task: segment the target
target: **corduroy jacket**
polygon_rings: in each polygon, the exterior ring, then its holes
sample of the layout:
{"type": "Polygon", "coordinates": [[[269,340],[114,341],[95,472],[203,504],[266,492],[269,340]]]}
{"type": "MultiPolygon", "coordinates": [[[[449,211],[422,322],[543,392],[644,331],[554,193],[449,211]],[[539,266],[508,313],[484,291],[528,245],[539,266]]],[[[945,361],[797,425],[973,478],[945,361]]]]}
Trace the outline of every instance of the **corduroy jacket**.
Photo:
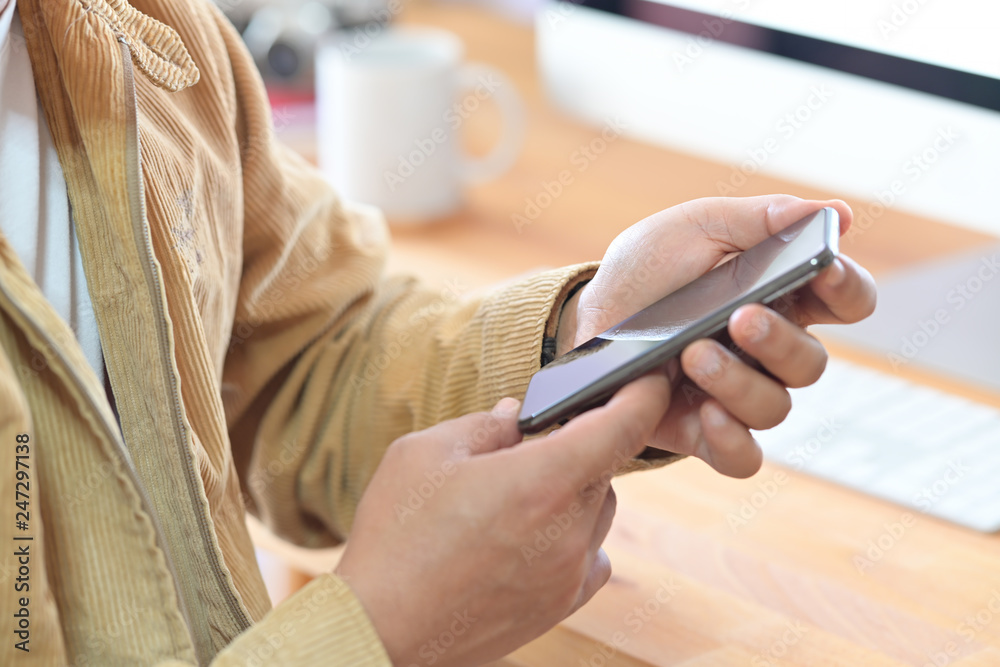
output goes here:
{"type": "Polygon", "coordinates": [[[271,664],[384,665],[389,660],[358,600],[335,574],[320,577],[272,610],[243,520],[249,509],[282,537],[305,546],[326,546],[346,539],[358,500],[389,442],[406,433],[522,394],[568,290],[594,273],[593,265],[550,271],[476,299],[383,275],[388,233],[378,212],[341,201],[310,166],[275,142],[265,91],[237,33],[213,5],[189,0],[17,0],[38,94],[63,169],[114,400],[113,405],[66,325],[51,307],[0,234],[0,563],[0,664],[87,665],[271,664]]]}

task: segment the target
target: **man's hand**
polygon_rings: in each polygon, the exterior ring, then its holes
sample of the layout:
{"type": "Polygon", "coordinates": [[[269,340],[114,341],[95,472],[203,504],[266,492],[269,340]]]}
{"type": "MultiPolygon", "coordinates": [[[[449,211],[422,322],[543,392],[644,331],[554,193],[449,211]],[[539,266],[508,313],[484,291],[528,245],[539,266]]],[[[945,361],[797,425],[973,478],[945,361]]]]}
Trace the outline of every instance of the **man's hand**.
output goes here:
{"type": "Polygon", "coordinates": [[[519,402],[504,398],[491,413],[472,414],[399,439],[390,447],[362,499],[338,573],[350,585],[366,609],[394,665],[471,665],[497,659],[548,630],[586,602],[610,577],[610,565],[600,546],[609,531],[616,504],[609,480],[644,447],[670,403],[670,386],[665,374],[655,372],[623,388],[607,405],[580,416],[552,435],[522,443],[516,424],[519,402]]]}
{"type": "MultiPolygon", "coordinates": [[[[821,344],[804,330],[809,324],[857,322],[871,314],[875,305],[875,286],[870,274],[844,255],[791,299],[782,300],[781,313],[758,305],[744,306],[731,317],[728,329],[732,341],[772,376],[754,368],[715,341],[703,340],[691,344],[679,358],[685,377],[649,444],[658,449],[697,456],[722,473],[737,477],[748,477],[759,469],[763,455],[748,430],[772,428],[784,420],[792,404],[786,388],[813,384],[824,371],[827,355],[821,344]]],[[[791,224],[828,205],[839,210],[842,236],[852,222],[852,211],[843,201],[808,201],[785,195],[741,199],[719,198],[697,200],[660,212],[626,230],[612,243],[595,278],[565,305],[558,334],[558,354],[568,351],[712,269],[732,254],[748,249],[791,224]]]]}

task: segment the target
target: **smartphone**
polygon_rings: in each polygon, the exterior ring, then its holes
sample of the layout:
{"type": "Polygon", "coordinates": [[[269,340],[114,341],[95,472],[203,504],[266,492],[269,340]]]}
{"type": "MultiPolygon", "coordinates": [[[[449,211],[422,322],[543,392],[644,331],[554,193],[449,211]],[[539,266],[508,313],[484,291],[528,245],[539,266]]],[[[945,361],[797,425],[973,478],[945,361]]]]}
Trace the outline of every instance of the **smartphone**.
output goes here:
{"type": "Polygon", "coordinates": [[[680,355],[685,347],[696,340],[709,337],[725,338],[729,317],[741,306],[751,303],[770,304],[806,283],[833,262],[838,253],[839,217],[835,209],[826,208],[791,225],[777,234],[752,247],[540,369],[530,380],[519,417],[519,429],[526,434],[536,433],[551,425],[603,404],[622,386],[680,355]]]}

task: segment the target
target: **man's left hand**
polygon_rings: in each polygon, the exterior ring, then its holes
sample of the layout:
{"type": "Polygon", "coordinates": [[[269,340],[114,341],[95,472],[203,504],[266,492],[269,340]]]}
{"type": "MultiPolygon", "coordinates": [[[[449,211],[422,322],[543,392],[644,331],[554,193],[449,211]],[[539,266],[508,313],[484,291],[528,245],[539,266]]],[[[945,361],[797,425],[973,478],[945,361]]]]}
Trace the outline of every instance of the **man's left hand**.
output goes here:
{"type": "MultiPolygon", "coordinates": [[[[686,377],[681,381],[694,385],[675,397],[648,445],[655,448],[701,458],[722,474],[747,478],[761,468],[762,454],[749,429],[764,430],[782,423],[792,406],[787,389],[813,384],[825,369],[827,354],[821,343],[805,331],[807,325],[823,323],[853,323],[872,314],[877,296],[871,274],[843,254],[830,267],[798,292],[781,314],[759,304],[742,307],[730,318],[728,331],[734,343],[767,371],[760,371],[714,340],[699,340],[684,349],[678,365],[686,377]]],[[[785,194],[750,198],[716,198],[696,200],[660,212],[627,229],[611,244],[594,279],[565,305],[560,321],[557,351],[561,355],[714,268],[732,254],[746,250],[793,223],[829,205],[839,211],[842,236],[849,229],[853,215],[844,201],[807,201],[785,194]]]]}

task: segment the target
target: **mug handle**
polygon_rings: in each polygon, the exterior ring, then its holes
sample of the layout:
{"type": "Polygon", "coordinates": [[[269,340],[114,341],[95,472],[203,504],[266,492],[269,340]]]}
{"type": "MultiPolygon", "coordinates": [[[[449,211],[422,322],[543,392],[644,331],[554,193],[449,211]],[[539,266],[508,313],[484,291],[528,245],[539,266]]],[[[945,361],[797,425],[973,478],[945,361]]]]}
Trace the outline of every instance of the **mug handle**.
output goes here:
{"type": "Polygon", "coordinates": [[[468,91],[485,89],[489,95],[499,107],[503,120],[503,127],[500,137],[492,150],[482,157],[460,156],[460,176],[466,184],[475,184],[493,180],[508,170],[515,162],[521,151],[525,133],[525,113],[521,98],[508,78],[496,68],[480,63],[469,63],[462,66],[459,72],[459,90],[468,91]]]}

